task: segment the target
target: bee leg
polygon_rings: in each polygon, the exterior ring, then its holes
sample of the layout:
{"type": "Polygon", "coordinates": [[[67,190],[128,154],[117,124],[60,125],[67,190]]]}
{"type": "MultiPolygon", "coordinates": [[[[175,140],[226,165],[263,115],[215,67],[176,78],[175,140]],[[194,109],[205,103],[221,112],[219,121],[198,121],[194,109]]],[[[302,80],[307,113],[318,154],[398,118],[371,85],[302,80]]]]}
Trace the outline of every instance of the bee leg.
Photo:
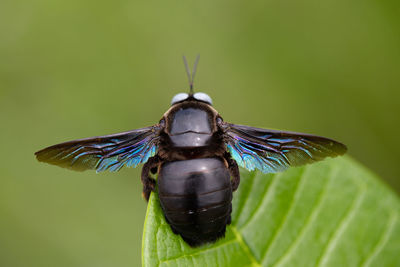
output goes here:
{"type": "Polygon", "coordinates": [[[150,176],[150,171],[153,175],[157,172],[159,161],[159,157],[155,156],[150,158],[149,159],[144,165],[142,169],[141,178],[141,179],[143,186],[143,194],[142,192],[143,198],[147,201],[148,201],[151,191],[154,191],[156,184],[156,183],[155,179],[150,176]]]}
{"type": "Polygon", "coordinates": [[[224,155],[224,157],[226,160],[228,164],[228,168],[231,176],[232,177],[231,181],[232,191],[236,191],[239,185],[240,181],[240,175],[238,166],[235,160],[231,158],[231,157],[230,153],[226,152],[224,155]]]}
{"type": "Polygon", "coordinates": [[[228,220],[227,221],[227,225],[230,225],[231,223],[231,216],[232,208],[232,204],[230,204],[230,208],[228,220]]]}

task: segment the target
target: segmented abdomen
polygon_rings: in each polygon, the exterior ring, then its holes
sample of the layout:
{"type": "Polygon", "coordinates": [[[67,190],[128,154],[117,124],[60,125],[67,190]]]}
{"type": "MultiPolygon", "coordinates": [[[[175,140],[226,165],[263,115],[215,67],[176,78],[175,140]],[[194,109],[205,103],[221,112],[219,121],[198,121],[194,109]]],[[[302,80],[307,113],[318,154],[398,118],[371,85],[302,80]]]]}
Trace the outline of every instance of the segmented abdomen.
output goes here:
{"type": "Polygon", "coordinates": [[[158,190],[161,204],[164,214],[172,229],[176,234],[180,234],[187,243],[192,246],[197,246],[209,242],[213,242],[225,234],[226,225],[230,223],[232,192],[229,173],[221,158],[202,158],[198,159],[168,162],[164,163],[161,167],[158,179],[158,190]]]}

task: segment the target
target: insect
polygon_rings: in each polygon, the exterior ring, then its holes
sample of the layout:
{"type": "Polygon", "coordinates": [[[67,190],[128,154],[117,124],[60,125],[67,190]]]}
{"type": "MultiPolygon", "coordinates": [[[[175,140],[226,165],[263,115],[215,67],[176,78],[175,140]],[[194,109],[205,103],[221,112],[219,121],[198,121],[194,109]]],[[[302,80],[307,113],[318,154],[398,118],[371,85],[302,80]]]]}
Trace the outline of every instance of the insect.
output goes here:
{"type": "Polygon", "coordinates": [[[120,133],[71,141],[48,147],[35,153],[38,160],[74,170],[118,171],[123,167],[135,167],[139,164],[143,164],[141,176],[144,198],[148,200],[151,192],[157,188],[160,201],[165,217],[173,232],[179,235],[192,247],[213,242],[225,235],[226,227],[231,223],[232,193],[238,188],[240,180],[238,165],[252,171],[257,169],[265,173],[280,172],[292,166],[297,166],[344,154],[347,146],[327,138],[306,134],[263,129],[229,123],[224,121],[218,112],[213,108],[211,98],[205,93],[193,93],[193,81],[198,60],[197,58],[191,75],[186,59],[184,58],[190,86],[190,93],[178,93],[172,99],[171,106],[164,114],[159,122],[152,126],[120,133]],[[152,175],[159,177],[155,180],[152,175]]]}

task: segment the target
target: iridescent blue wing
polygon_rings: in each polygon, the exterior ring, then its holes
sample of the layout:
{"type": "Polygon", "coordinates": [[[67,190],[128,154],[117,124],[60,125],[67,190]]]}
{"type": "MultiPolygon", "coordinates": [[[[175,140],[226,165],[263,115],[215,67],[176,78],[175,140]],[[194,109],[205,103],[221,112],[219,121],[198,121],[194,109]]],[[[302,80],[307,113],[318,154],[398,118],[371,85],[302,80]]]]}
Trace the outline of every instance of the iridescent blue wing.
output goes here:
{"type": "Polygon", "coordinates": [[[63,143],[48,147],[35,153],[36,156],[39,161],[48,163],[78,171],[93,169],[99,172],[107,170],[112,171],[118,171],[124,166],[131,167],[135,167],[140,163],[145,163],[150,157],[155,155],[158,148],[158,140],[159,126],[155,126],[144,128],[116,134],[76,140],[63,143]]]}
{"type": "Polygon", "coordinates": [[[284,171],[291,166],[297,166],[314,162],[319,161],[327,157],[333,157],[344,154],[347,150],[346,146],[336,141],[327,138],[306,134],[263,129],[225,123],[220,125],[224,133],[224,137],[227,148],[234,160],[241,166],[249,170],[258,169],[265,173],[284,171]]]}

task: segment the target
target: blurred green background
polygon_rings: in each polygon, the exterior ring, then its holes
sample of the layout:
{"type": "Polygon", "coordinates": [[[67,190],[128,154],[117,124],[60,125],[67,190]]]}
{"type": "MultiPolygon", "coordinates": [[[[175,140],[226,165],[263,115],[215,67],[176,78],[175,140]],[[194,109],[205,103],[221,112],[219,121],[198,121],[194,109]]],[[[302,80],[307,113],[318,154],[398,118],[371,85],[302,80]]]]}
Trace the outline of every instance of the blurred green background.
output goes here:
{"type": "Polygon", "coordinates": [[[197,53],[202,54],[195,85],[198,90],[206,92],[213,98],[214,105],[227,122],[311,133],[334,138],[347,144],[351,155],[382,176],[393,189],[400,191],[399,137],[400,93],[400,1],[357,0],[301,1],[58,1],[51,0],[19,1],[3,0],[0,4],[0,120],[1,124],[0,207],[0,266],[139,266],[141,261],[141,240],[146,204],[141,198],[140,169],[125,169],[116,174],[87,172],[79,173],[36,162],[33,153],[46,146],[73,139],[113,133],[155,124],[168,107],[172,96],[188,88],[181,56],[186,54],[191,64],[197,53]]]}

